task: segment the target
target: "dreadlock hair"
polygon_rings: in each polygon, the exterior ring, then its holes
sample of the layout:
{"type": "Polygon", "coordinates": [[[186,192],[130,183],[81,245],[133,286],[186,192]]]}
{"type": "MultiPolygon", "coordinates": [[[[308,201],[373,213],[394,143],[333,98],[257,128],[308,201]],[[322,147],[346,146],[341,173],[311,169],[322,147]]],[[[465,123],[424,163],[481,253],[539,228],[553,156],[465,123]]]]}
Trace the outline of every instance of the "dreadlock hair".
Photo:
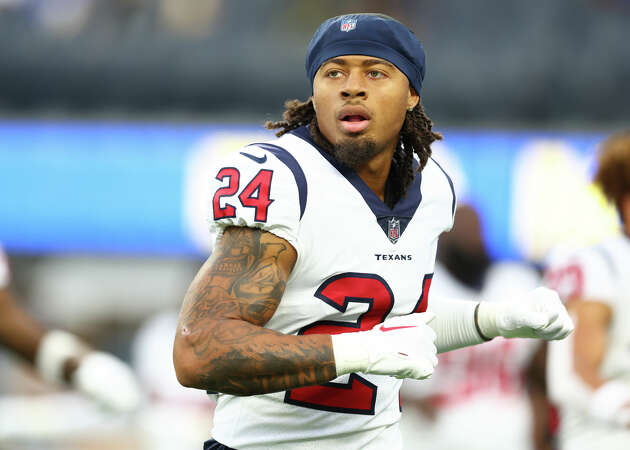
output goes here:
{"type": "MultiPolygon", "coordinates": [[[[415,176],[413,168],[413,154],[417,154],[419,161],[418,172],[424,168],[432,152],[430,146],[434,141],[442,139],[442,135],[432,130],[433,123],[424,111],[419,101],[412,111],[407,111],[400,134],[400,138],[394,153],[386,188],[386,203],[391,207],[401,198],[405,196],[415,176]]],[[[277,138],[302,126],[309,126],[309,131],[316,144],[331,154],[332,146],[321,133],[318,126],[312,99],[303,102],[294,99],[285,102],[285,109],[282,121],[267,121],[264,126],[268,129],[280,129],[276,133],[277,138]]]]}
{"type": "MultiPolygon", "coordinates": [[[[601,187],[605,195],[608,200],[614,202],[621,215],[622,211],[622,201],[625,196],[630,194],[630,130],[620,133],[614,134],[604,141],[598,156],[598,166],[594,181],[601,187]]],[[[630,217],[621,217],[626,223],[630,221],[630,217]]]]}

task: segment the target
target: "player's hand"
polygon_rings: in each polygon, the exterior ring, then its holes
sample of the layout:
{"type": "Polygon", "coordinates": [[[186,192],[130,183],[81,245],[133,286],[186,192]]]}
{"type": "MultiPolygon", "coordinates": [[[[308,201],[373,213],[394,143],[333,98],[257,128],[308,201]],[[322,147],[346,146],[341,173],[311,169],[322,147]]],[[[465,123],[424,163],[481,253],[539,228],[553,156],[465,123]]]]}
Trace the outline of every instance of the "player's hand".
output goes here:
{"type": "Polygon", "coordinates": [[[72,383],[75,388],[109,409],[118,412],[131,412],[137,409],[140,405],[142,395],[135,376],[129,366],[112,355],[103,352],[93,351],[81,359],[78,367],[72,376],[72,383]]]}
{"type": "Polygon", "coordinates": [[[485,337],[490,338],[501,336],[508,338],[538,338],[546,340],[556,340],[565,338],[573,331],[574,325],[565,308],[555,291],[540,286],[517,300],[506,302],[481,302],[478,311],[478,323],[480,330],[485,337]]]}
{"type": "Polygon", "coordinates": [[[392,318],[378,324],[368,331],[340,334],[332,336],[335,359],[338,375],[354,372],[359,372],[393,376],[400,378],[424,379],[432,374],[437,363],[437,350],[434,343],[437,335],[427,324],[436,317],[431,313],[419,313],[392,318]]]}

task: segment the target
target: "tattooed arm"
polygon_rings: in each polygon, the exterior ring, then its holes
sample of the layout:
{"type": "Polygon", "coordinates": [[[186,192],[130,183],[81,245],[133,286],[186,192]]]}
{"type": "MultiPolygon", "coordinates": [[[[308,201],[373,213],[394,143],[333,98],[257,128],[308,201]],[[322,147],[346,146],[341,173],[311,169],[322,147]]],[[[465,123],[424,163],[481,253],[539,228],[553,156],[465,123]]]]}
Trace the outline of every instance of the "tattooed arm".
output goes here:
{"type": "Polygon", "coordinates": [[[264,327],[276,310],[284,292],[286,281],[295,263],[297,255],[294,248],[284,240],[270,233],[248,227],[231,227],[226,229],[213,254],[199,271],[186,294],[180,315],[174,347],[174,362],[178,380],[185,386],[238,395],[249,395],[273,392],[330,381],[336,377],[336,372],[330,335],[295,336],[282,334],[264,327]]]}

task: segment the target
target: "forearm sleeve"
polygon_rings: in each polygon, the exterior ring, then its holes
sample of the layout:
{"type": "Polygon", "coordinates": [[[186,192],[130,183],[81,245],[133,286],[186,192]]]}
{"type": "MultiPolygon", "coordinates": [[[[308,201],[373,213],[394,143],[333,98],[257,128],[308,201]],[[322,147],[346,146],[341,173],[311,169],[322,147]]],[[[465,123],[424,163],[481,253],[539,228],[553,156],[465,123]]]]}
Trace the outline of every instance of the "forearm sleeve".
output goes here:
{"type": "Polygon", "coordinates": [[[434,298],[430,304],[430,311],[435,313],[436,317],[429,325],[435,332],[437,336],[435,343],[439,354],[459,348],[478,344],[484,342],[477,330],[475,323],[475,308],[479,302],[467,300],[458,300],[443,298],[434,298]]]}

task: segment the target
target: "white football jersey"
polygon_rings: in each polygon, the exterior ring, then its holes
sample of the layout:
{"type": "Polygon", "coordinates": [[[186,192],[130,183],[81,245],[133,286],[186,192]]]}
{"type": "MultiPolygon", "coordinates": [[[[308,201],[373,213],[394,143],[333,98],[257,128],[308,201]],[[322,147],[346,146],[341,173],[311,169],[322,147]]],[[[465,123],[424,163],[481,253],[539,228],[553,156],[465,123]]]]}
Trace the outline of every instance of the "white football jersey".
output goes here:
{"type": "MultiPolygon", "coordinates": [[[[452,227],[455,199],[452,183],[440,166],[431,158],[422,172],[417,174],[406,196],[392,210],[378,198],[352,169],[342,166],[314,144],[305,126],[270,142],[245,147],[214,174],[212,229],[220,235],[225,227],[235,225],[261,228],[285,239],[296,248],[298,256],[280,304],[266,327],[287,334],[335,334],[369,329],[388,318],[426,310],[439,235],[452,227]]],[[[400,417],[399,392],[401,381],[393,377],[352,373],[320,386],[305,387],[271,394],[241,397],[224,394],[218,396],[212,435],[219,442],[237,449],[359,448],[393,449],[402,447],[397,423],[400,417]]]]}
{"type": "MultiPolygon", "coordinates": [[[[607,304],[612,310],[612,319],[608,332],[608,343],[605,355],[600,367],[599,375],[604,379],[621,381],[630,384],[630,270],[630,238],[623,235],[606,240],[600,244],[572,254],[557,255],[550,260],[550,265],[546,276],[548,285],[558,291],[565,302],[577,298],[587,301],[595,301],[607,304]]],[[[630,430],[624,429],[596,421],[585,413],[558,404],[561,414],[560,438],[563,450],[604,448],[609,449],[630,449],[630,430]]],[[[560,342],[550,344],[549,358],[563,357],[557,351],[570,351],[571,347],[560,342]]]]}
{"type": "Polygon", "coordinates": [[[10,271],[7,257],[1,245],[0,248],[0,289],[8,288],[10,281],[10,271]]]}
{"type": "MultiPolygon", "coordinates": [[[[441,450],[460,449],[483,450],[531,450],[535,447],[532,440],[532,420],[531,405],[526,391],[524,375],[539,344],[539,340],[527,339],[507,339],[498,337],[489,342],[459,349],[438,355],[439,362],[432,377],[424,381],[405,380],[402,387],[403,409],[401,426],[405,449],[441,450]],[[435,420],[428,420],[412,405],[416,398],[428,402],[435,408],[435,420]]],[[[503,262],[491,265],[487,273],[481,291],[473,290],[457,280],[441,265],[437,265],[431,292],[432,302],[437,302],[441,298],[453,298],[499,302],[513,300],[540,285],[540,277],[534,269],[524,264],[503,262]]]]}

